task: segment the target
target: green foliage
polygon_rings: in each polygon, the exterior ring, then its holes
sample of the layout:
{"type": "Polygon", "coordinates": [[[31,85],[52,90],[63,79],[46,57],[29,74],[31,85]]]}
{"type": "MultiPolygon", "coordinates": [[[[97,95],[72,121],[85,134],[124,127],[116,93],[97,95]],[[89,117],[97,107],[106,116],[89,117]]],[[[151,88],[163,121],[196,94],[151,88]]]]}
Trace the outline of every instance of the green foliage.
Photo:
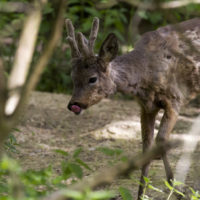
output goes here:
{"type": "Polygon", "coordinates": [[[152,181],[147,177],[143,177],[145,182],[144,185],[144,189],[143,196],[142,194],[141,200],[151,200],[151,198],[146,194],[147,190],[152,190],[160,193],[164,193],[163,192],[161,189],[157,188],[152,185],[152,181]]]}
{"type": "MultiPolygon", "coordinates": [[[[16,161],[8,157],[4,156],[0,163],[0,200],[12,200],[16,199],[15,191],[19,183],[22,185],[24,193],[20,199],[32,200],[44,196],[57,189],[66,188],[66,181],[72,182],[79,181],[84,175],[85,170],[93,171],[90,166],[80,158],[82,150],[80,147],[71,154],[60,149],[55,150],[55,152],[65,157],[61,165],[59,174],[56,173],[50,165],[47,169],[23,171],[16,161]]],[[[136,12],[137,8],[124,3],[119,3],[111,8],[99,10],[95,8],[96,1],[90,0],[68,0],[68,5],[66,9],[65,17],[71,19],[77,30],[82,32],[88,36],[90,31],[92,19],[96,16],[100,18],[100,29],[96,43],[95,49],[97,53],[103,41],[109,32],[114,32],[121,43],[132,47],[132,39],[133,35],[129,34],[131,27],[132,18],[136,12]]],[[[71,68],[70,61],[70,53],[69,46],[66,41],[66,30],[64,30],[61,40],[56,49],[41,79],[37,89],[42,91],[70,93],[72,89],[72,81],[70,75],[71,68]]],[[[145,11],[140,10],[138,14],[142,19],[139,29],[140,33],[171,23],[182,21],[194,17],[199,16],[200,4],[192,4],[185,7],[171,10],[169,16],[169,10],[163,11],[145,11]],[[148,23],[148,29],[146,26],[148,23]]],[[[13,42],[0,45],[0,56],[3,58],[6,71],[6,75],[11,69],[12,64],[17,42],[21,31],[21,23],[25,19],[25,15],[20,13],[9,13],[7,14],[1,14],[0,21],[0,37],[12,38],[13,42]]],[[[43,11],[43,19],[40,30],[36,50],[33,61],[33,65],[40,55],[42,50],[47,42],[54,18],[54,6],[53,1],[49,1],[43,11]]],[[[114,192],[104,191],[98,191],[94,192],[90,191],[81,192],[69,190],[65,190],[67,196],[78,200],[79,199],[83,200],[108,199],[115,196],[114,192]]],[[[115,161],[121,160],[126,161],[126,157],[122,155],[123,151],[120,149],[113,149],[102,147],[97,150],[110,157],[115,161]]],[[[12,132],[5,144],[5,149],[9,152],[17,153],[17,142],[12,132]]],[[[165,180],[165,186],[170,192],[167,199],[170,199],[173,193],[183,196],[185,195],[175,188],[183,183],[174,180],[172,186],[165,180]]],[[[153,186],[151,181],[145,177],[145,191],[142,199],[151,199],[146,194],[148,190],[162,193],[162,190],[153,186]]],[[[126,188],[120,186],[119,192],[124,200],[133,199],[130,191],[126,188]]],[[[199,191],[190,188],[191,193],[189,197],[193,200],[200,199],[199,191]]],[[[8,2],[11,0],[2,0],[2,2],[8,2]]],[[[23,2],[31,2],[27,0],[20,0],[23,2]]]]}
{"type": "Polygon", "coordinates": [[[190,187],[191,192],[192,192],[191,196],[191,200],[199,200],[200,198],[200,196],[199,191],[195,191],[194,189],[190,187]]]}
{"type": "MultiPolygon", "coordinates": [[[[91,170],[89,166],[83,161],[79,157],[83,149],[79,148],[70,153],[69,153],[59,149],[54,151],[66,158],[61,167],[61,171],[59,174],[55,173],[55,172],[51,166],[43,169],[37,170],[28,170],[24,171],[15,160],[7,156],[3,156],[2,160],[0,162],[0,200],[14,200],[18,199],[23,200],[34,200],[43,197],[56,190],[62,189],[63,192],[66,196],[76,200],[104,200],[112,198],[118,194],[116,192],[104,190],[96,191],[91,191],[89,188],[83,192],[68,189],[65,181],[69,181],[72,183],[82,178],[84,174],[83,166],[87,170],[91,170]]],[[[147,196],[147,189],[149,194],[152,191],[156,192],[163,193],[163,190],[153,186],[152,181],[148,178],[144,176],[145,184],[145,188],[144,193],[141,200],[149,200],[155,198],[147,196]]],[[[175,180],[174,180],[171,185],[166,181],[164,181],[165,188],[169,189],[169,194],[165,200],[170,200],[174,192],[182,196],[185,195],[176,188],[179,186],[184,184],[180,182],[175,180]]],[[[120,187],[118,192],[121,196],[123,200],[129,200],[133,199],[132,192],[125,187],[120,187]]],[[[189,188],[190,193],[188,195],[191,200],[199,200],[200,196],[199,192],[188,186],[184,185],[184,186],[189,188]]]]}
{"type": "Polygon", "coordinates": [[[97,150],[103,153],[108,156],[117,156],[122,154],[123,152],[123,150],[118,148],[113,149],[106,147],[99,147],[97,150]]]}
{"type": "Polygon", "coordinates": [[[73,156],[73,158],[77,158],[83,150],[81,149],[83,148],[78,148],[74,151],[73,156]]]}
{"type": "MultiPolygon", "coordinates": [[[[165,187],[169,189],[169,191],[170,191],[168,196],[166,200],[170,200],[173,194],[174,193],[175,193],[182,197],[186,197],[185,196],[182,192],[177,189],[178,186],[183,185],[183,183],[179,181],[173,180],[171,185],[170,183],[169,185],[169,182],[165,180],[164,181],[165,187]]],[[[160,188],[155,187],[152,185],[152,181],[149,178],[145,177],[144,176],[144,180],[145,182],[143,196],[142,194],[141,200],[149,200],[153,199],[151,198],[146,194],[148,188],[149,191],[150,190],[161,193],[164,193],[163,190],[159,189],[160,188]]],[[[191,197],[192,199],[192,196],[198,194],[198,192],[194,190],[193,191],[191,195],[191,197]]]]}
{"type": "Polygon", "coordinates": [[[72,198],[76,200],[106,200],[111,198],[115,196],[115,193],[111,191],[87,191],[84,193],[72,190],[65,190],[64,193],[66,196],[72,198]]]}
{"type": "MultiPolygon", "coordinates": [[[[100,18],[100,29],[95,47],[97,54],[103,40],[104,40],[108,33],[113,32],[116,34],[120,42],[128,46],[133,46],[132,42],[135,41],[133,37],[137,38],[139,36],[131,34],[132,26],[132,19],[137,9],[136,7],[132,7],[125,3],[120,3],[110,8],[97,10],[95,6],[100,1],[86,0],[82,1],[78,0],[68,0],[68,5],[66,9],[65,17],[71,19],[78,31],[84,32],[88,37],[91,26],[92,19],[96,16],[100,18]]],[[[66,30],[64,30],[62,38],[55,51],[38,85],[37,89],[41,91],[71,93],[72,87],[72,81],[70,75],[70,51],[66,39],[66,30]]],[[[190,4],[188,6],[170,10],[170,16],[169,14],[169,10],[158,10],[154,11],[146,10],[140,10],[138,14],[142,19],[139,28],[140,34],[166,24],[182,21],[190,18],[199,16],[200,4],[190,4]]],[[[11,43],[0,46],[0,52],[3,56],[6,70],[10,71],[12,65],[14,53],[16,48],[16,42],[19,37],[23,21],[25,15],[20,13],[9,13],[7,14],[3,13],[0,18],[0,37],[5,36],[5,33],[14,40],[11,43]]],[[[50,1],[45,7],[43,11],[43,20],[41,26],[37,43],[37,50],[34,56],[33,64],[37,60],[48,39],[55,13],[54,12],[54,6],[53,1],[50,1]]],[[[23,2],[30,2],[27,0],[20,0],[23,2]]],[[[10,0],[4,0],[4,2],[8,2],[10,0]]]]}
{"type": "Polygon", "coordinates": [[[63,176],[65,180],[66,179],[70,178],[73,174],[76,178],[81,179],[83,176],[83,168],[87,170],[92,170],[84,161],[79,158],[80,153],[82,152],[82,148],[79,148],[75,149],[72,155],[69,155],[68,152],[58,149],[54,151],[66,157],[67,159],[67,160],[62,162],[62,178],[63,176]]]}
{"type": "Polygon", "coordinates": [[[133,198],[130,191],[126,188],[122,187],[120,187],[119,190],[121,196],[123,200],[132,200],[133,198]]]}
{"type": "Polygon", "coordinates": [[[17,132],[22,132],[18,129],[13,129],[13,132],[10,133],[7,140],[4,142],[4,148],[8,153],[13,152],[11,153],[16,153],[18,152],[16,148],[16,147],[18,144],[16,138],[13,133],[14,131],[17,132]]]}
{"type": "Polygon", "coordinates": [[[175,180],[172,181],[172,185],[169,184],[168,181],[165,180],[164,182],[166,186],[170,191],[170,192],[167,199],[168,200],[170,199],[173,193],[176,193],[181,196],[184,197],[185,195],[174,187],[178,186],[183,185],[183,183],[175,180]]]}
{"type": "MultiPolygon", "coordinates": [[[[77,30],[82,32],[88,36],[90,31],[92,21],[95,16],[99,17],[101,20],[101,26],[96,44],[96,50],[98,51],[102,42],[105,38],[109,32],[113,32],[113,30],[118,37],[121,41],[125,42],[124,35],[126,32],[123,26],[127,24],[126,15],[128,11],[126,8],[120,7],[115,8],[106,10],[95,10],[95,2],[90,0],[83,1],[69,0],[68,3],[68,8],[66,11],[66,18],[70,18],[73,22],[74,26],[77,27],[77,30]]],[[[42,91],[71,93],[72,87],[72,82],[70,74],[71,73],[70,56],[71,58],[69,47],[66,40],[67,35],[66,30],[64,30],[62,39],[48,65],[48,66],[44,72],[40,82],[37,88],[38,90],[42,91]]],[[[44,15],[44,20],[43,20],[40,32],[40,39],[39,44],[42,40],[42,44],[45,43],[48,34],[50,29],[49,25],[49,21],[53,16],[53,9],[51,9],[52,4],[48,4],[48,6],[45,10],[44,15]]],[[[37,59],[39,52],[35,56],[37,59]]]]}
{"type": "MultiPolygon", "coordinates": [[[[20,185],[22,192],[23,190],[23,195],[20,197],[21,199],[32,200],[39,197],[42,197],[55,190],[56,189],[67,188],[65,183],[68,179],[71,182],[77,181],[77,177],[80,180],[83,176],[84,171],[83,168],[87,170],[91,170],[91,168],[83,161],[79,158],[80,153],[82,152],[82,148],[78,148],[71,154],[60,149],[55,150],[55,152],[62,155],[66,157],[65,161],[63,161],[61,167],[61,171],[59,175],[55,173],[52,167],[50,166],[46,168],[38,170],[34,170],[28,169],[30,170],[23,171],[16,161],[6,156],[3,157],[0,163],[0,199],[11,200],[16,199],[16,193],[12,191],[18,186],[16,185],[20,185]]],[[[100,191],[96,192],[88,191],[81,193],[77,191],[66,190],[66,194],[70,197],[74,196],[74,199],[86,200],[87,199],[93,200],[108,199],[113,196],[113,192],[107,191],[100,191]]]]}
{"type": "Polygon", "coordinates": [[[112,157],[112,159],[109,159],[108,163],[111,165],[115,164],[120,161],[122,161],[126,162],[127,161],[127,157],[123,155],[122,156],[123,151],[122,149],[116,148],[100,147],[96,149],[98,150],[97,151],[101,152],[107,156],[112,157]]]}

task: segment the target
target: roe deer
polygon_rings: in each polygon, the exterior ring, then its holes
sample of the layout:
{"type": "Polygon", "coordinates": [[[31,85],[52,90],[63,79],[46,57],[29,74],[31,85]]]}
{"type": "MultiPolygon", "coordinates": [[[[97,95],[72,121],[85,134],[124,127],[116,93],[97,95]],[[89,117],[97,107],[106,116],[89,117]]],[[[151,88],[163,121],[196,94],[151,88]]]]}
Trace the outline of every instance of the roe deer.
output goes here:
{"type": "MultiPolygon", "coordinates": [[[[76,114],[80,113],[82,109],[85,109],[98,102],[103,98],[118,91],[126,94],[130,94],[135,97],[141,108],[141,124],[143,148],[143,153],[151,147],[153,139],[155,119],[157,114],[160,109],[165,110],[161,120],[159,130],[156,138],[156,142],[164,142],[169,139],[169,134],[172,130],[175,124],[181,106],[197,95],[200,91],[200,54],[197,49],[200,49],[200,17],[174,25],[165,26],[153,31],[145,33],[136,44],[134,50],[123,55],[117,57],[118,47],[117,39],[114,33],[109,34],[103,43],[101,47],[98,55],[95,55],[93,48],[97,36],[99,24],[99,18],[94,18],[89,39],[88,41],[83,34],[79,32],[76,40],[73,26],[71,20],[66,20],[66,24],[68,32],[68,41],[71,47],[72,61],[72,78],[74,86],[72,97],[67,108],[76,114]]],[[[170,182],[173,178],[173,174],[167,157],[167,153],[161,156],[164,163],[167,179],[170,182]]],[[[150,163],[142,167],[141,179],[141,183],[144,183],[143,175],[147,177],[150,163]]],[[[143,186],[139,186],[138,200],[143,192],[143,186]]]]}

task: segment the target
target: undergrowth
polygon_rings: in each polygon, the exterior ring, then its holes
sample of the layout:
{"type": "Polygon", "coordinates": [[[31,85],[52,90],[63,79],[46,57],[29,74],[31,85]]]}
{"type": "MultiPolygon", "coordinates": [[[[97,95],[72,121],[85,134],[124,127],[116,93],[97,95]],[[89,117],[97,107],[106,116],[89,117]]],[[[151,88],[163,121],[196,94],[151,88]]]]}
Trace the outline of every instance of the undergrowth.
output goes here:
{"type": "MultiPolygon", "coordinates": [[[[112,191],[108,190],[92,191],[89,188],[83,192],[76,191],[68,189],[68,186],[76,182],[78,182],[88,173],[92,174],[94,171],[91,166],[90,166],[79,157],[83,149],[78,147],[73,153],[69,153],[60,149],[55,150],[56,153],[65,157],[65,158],[61,164],[61,168],[57,174],[52,166],[39,170],[23,170],[15,159],[5,155],[2,158],[0,162],[0,200],[33,200],[42,198],[57,190],[64,189],[65,195],[71,199],[80,200],[97,200],[110,199],[120,195],[122,200],[134,200],[133,193],[130,189],[123,186],[119,186],[118,190],[112,191]]],[[[141,200],[153,200],[152,194],[165,194],[166,200],[170,200],[174,194],[184,197],[186,196],[178,189],[181,185],[188,188],[190,193],[186,195],[191,200],[199,200],[200,196],[199,191],[196,191],[192,188],[178,181],[174,180],[171,186],[165,179],[163,182],[162,188],[154,187],[152,182],[148,177],[144,177],[145,182],[144,189],[144,193],[141,198],[141,200]]],[[[123,150],[119,149],[120,148],[113,149],[106,147],[101,147],[96,149],[98,151],[108,156],[111,161],[107,164],[113,165],[120,161],[126,162],[126,156],[123,155],[123,150]]],[[[5,147],[7,152],[11,151],[15,153],[18,153],[16,145],[17,143],[15,136],[11,135],[5,143],[5,147]]]]}

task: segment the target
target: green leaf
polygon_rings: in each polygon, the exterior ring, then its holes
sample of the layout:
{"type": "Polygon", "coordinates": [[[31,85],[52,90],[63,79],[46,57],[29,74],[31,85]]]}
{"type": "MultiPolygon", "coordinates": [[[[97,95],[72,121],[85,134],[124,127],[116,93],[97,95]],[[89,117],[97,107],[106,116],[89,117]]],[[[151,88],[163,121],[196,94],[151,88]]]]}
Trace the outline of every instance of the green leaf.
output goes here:
{"type": "Polygon", "coordinates": [[[83,199],[83,194],[81,192],[73,190],[67,190],[69,189],[65,190],[64,189],[63,194],[66,195],[68,197],[73,198],[77,200],[78,200],[81,199],[79,200],[83,199]]]}
{"type": "Polygon", "coordinates": [[[175,189],[170,185],[168,181],[165,180],[164,182],[167,187],[171,190],[175,189]]]}
{"type": "Polygon", "coordinates": [[[51,180],[52,184],[56,185],[57,184],[58,184],[62,181],[64,177],[62,176],[59,176],[55,177],[53,180],[52,178],[52,182],[51,180]]]}
{"type": "Polygon", "coordinates": [[[189,189],[190,189],[192,193],[191,200],[199,200],[200,198],[200,196],[199,191],[195,191],[193,188],[189,187],[189,189]]]}
{"type": "Polygon", "coordinates": [[[75,174],[77,178],[81,179],[83,177],[83,173],[82,168],[78,165],[74,163],[68,163],[69,169],[75,174]]]}
{"type": "Polygon", "coordinates": [[[69,155],[68,152],[65,151],[60,149],[53,150],[56,151],[54,152],[61,154],[65,156],[68,156],[69,155]]]}
{"type": "Polygon", "coordinates": [[[48,14],[53,12],[53,8],[50,6],[53,6],[49,3],[47,3],[44,8],[43,10],[43,14],[48,14]]]}
{"type": "Polygon", "coordinates": [[[85,162],[78,158],[76,158],[76,162],[85,168],[89,170],[92,170],[85,162]]]}
{"type": "Polygon", "coordinates": [[[181,192],[176,189],[174,189],[175,192],[180,195],[184,197],[186,196],[181,192]]]}
{"type": "Polygon", "coordinates": [[[114,154],[115,154],[113,150],[106,147],[99,147],[97,150],[103,153],[108,156],[114,156],[114,154]]]}
{"type": "Polygon", "coordinates": [[[143,178],[146,184],[150,183],[150,179],[149,178],[144,176],[143,178]]]}
{"type": "Polygon", "coordinates": [[[175,180],[174,180],[173,182],[173,186],[177,186],[185,184],[179,181],[175,180]]]}
{"type": "Polygon", "coordinates": [[[92,16],[100,17],[100,13],[95,9],[91,7],[85,7],[84,10],[86,12],[92,16]]]}
{"type": "Polygon", "coordinates": [[[121,187],[119,189],[120,195],[121,195],[123,200],[132,200],[133,198],[130,192],[127,188],[121,187]]]}
{"type": "Polygon", "coordinates": [[[122,156],[120,159],[121,161],[126,162],[128,161],[128,157],[126,156],[122,156]]]}
{"type": "Polygon", "coordinates": [[[82,151],[83,151],[81,147],[77,149],[76,149],[73,154],[73,158],[77,158],[82,151]]]}
{"type": "Polygon", "coordinates": [[[193,188],[189,187],[189,188],[193,194],[195,194],[195,190],[193,188]]]}
{"type": "Polygon", "coordinates": [[[120,155],[123,151],[124,150],[119,149],[115,148],[117,149],[112,149],[105,147],[99,147],[97,150],[103,153],[108,156],[120,155]]]}
{"type": "Polygon", "coordinates": [[[157,188],[150,184],[148,186],[149,189],[162,193],[164,192],[160,189],[158,188],[157,188]]]}
{"type": "Polygon", "coordinates": [[[16,132],[23,132],[21,130],[17,128],[13,128],[12,130],[16,132]]]}
{"type": "Polygon", "coordinates": [[[73,173],[70,167],[69,168],[69,163],[67,162],[63,162],[62,165],[62,174],[63,178],[67,179],[68,177],[69,179],[69,175],[70,177],[72,173],[73,173]]]}
{"type": "Polygon", "coordinates": [[[159,12],[150,12],[152,13],[148,13],[148,17],[150,20],[152,24],[156,24],[160,21],[162,21],[162,14],[159,12]]]}
{"type": "Polygon", "coordinates": [[[140,10],[138,13],[139,17],[141,17],[143,19],[148,19],[148,16],[145,10],[140,10]]]}
{"type": "Polygon", "coordinates": [[[107,191],[101,190],[103,191],[96,191],[92,192],[94,191],[88,192],[88,193],[85,199],[100,200],[105,199],[109,199],[114,197],[117,195],[113,192],[111,191],[107,191]]]}
{"type": "Polygon", "coordinates": [[[19,173],[21,172],[21,168],[18,164],[16,160],[13,159],[6,156],[3,156],[3,157],[0,163],[0,169],[5,170],[11,171],[12,172],[19,173]]]}

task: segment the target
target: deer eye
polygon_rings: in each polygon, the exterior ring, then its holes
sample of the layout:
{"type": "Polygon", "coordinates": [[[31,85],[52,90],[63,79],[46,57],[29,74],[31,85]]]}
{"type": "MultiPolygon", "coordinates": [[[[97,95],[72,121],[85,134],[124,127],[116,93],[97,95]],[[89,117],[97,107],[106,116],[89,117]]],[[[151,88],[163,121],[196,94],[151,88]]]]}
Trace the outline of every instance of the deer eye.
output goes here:
{"type": "Polygon", "coordinates": [[[89,83],[91,83],[91,84],[96,82],[97,81],[97,77],[93,77],[89,79],[89,83]]]}

